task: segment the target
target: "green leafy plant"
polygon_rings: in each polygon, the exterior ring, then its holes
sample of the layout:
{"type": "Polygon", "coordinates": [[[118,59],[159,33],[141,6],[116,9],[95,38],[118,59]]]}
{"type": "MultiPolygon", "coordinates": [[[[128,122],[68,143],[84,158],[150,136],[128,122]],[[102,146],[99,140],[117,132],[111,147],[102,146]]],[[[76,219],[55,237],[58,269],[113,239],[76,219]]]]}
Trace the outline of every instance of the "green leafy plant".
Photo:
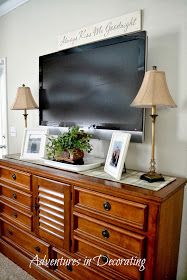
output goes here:
{"type": "Polygon", "coordinates": [[[91,144],[90,143],[91,135],[87,133],[82,130],[77,126],[70,128],[69,131],[62,134],[55,138],[56,137],[48,137],[48,143],[46,147],[47,151],[48,158],[54,160],[56,156],[60,155],[64,152],[68,151],[70,154],[77,150],[84,152],[91,152],[92,148],[91,144]]]}

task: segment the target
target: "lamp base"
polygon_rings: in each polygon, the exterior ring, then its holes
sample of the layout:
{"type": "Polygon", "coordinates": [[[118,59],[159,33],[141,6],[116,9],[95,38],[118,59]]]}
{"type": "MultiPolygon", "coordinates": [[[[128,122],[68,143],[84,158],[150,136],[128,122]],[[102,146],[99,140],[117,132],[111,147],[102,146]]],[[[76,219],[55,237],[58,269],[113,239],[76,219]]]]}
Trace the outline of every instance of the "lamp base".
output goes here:
{"type": "Polygon", "coordinates": [[[159,174],[155,172],[148,172],[140,176],[140,179],[147,181],[150,183],[161,181],[165,181],[165,180],[162,174],[159,174]]]}

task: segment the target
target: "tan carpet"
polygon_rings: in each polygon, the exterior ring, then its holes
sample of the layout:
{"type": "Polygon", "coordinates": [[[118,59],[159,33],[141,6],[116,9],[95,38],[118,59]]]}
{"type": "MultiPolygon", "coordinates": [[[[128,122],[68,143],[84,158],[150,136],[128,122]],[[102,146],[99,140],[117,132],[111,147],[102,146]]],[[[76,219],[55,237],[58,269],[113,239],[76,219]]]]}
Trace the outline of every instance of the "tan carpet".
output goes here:
{"type": "Polygon", "coordinates": [[[11,261],[6,257],[0,253],[0,280],[34,280],[34,278],[28,274],[28,273],[21,269],[21,268],[11,261]]]}

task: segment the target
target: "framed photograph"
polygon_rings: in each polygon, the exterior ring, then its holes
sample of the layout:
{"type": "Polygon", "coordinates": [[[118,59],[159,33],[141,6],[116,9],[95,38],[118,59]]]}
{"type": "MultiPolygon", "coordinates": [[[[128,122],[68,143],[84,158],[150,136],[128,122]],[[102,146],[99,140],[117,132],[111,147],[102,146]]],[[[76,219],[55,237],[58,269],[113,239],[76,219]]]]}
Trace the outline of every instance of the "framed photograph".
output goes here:
{"type": "Polygon", "coordinates": [[[23,141],[22,146],[21,154],[20,158],[23,159],[40,159],[45,157],[45,150],[47,137],[48,131],[46,128],[42,128],[40,129],[25,129],[23,141]]]}
{"type": "Polygon", "coordinates": [[[126,157],[130,140],[131,136],[131,134],[122,132],[114,132],[112,135],[112,136],[108,152],[104,168],[104,171],[109,174],[116,179],[119,180],[121,179],[122,172],[123,170],[126,157]]]}

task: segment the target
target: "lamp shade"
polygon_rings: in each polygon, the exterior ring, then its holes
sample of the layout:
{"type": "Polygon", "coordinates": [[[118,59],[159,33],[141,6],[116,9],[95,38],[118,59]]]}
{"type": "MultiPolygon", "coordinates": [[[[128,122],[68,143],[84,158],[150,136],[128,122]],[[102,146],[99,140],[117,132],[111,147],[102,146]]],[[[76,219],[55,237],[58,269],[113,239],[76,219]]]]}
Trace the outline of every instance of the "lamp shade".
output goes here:
{"type": "Polygon", "coordinates": [[[18,110],[33,109],[37,109],[38,107],[38,106],[35,101],[32,95],[30,88],[23,85],[23,86],[18,88],[16,97],[14,102],[11,108],[13,110],[18,110]]]}
{"type": "Polygon", "coordinates": [[[161,71],[157,71],[155,66],[153,66],[154,68],[153,67],[154,70],[147,71],[145,74],[142,84],[138,93],[131,105],[132,106],[137,107],[148,108],[153,106],[162,107],[177,107],[170,94],[169,91],[166,80],[165,72],[161,71]]]}

